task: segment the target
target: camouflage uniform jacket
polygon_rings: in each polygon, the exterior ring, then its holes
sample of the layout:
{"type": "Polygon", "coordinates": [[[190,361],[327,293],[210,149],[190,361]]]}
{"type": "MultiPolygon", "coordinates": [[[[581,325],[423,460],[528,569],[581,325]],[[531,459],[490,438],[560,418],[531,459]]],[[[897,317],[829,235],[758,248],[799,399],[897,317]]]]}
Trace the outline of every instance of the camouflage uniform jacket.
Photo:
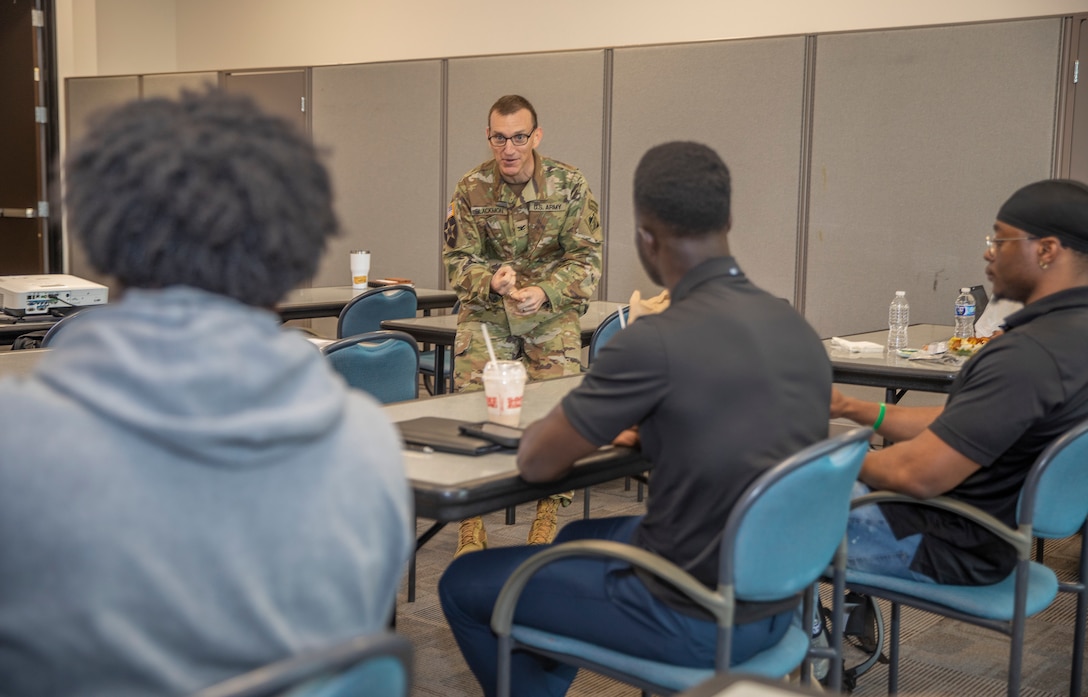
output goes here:
{"type": "Polygon", "coordinates": [[[461,319],[473,315],[482,320],[505,323],[506,316],[502,298],[489,290],[493,274],[504,262],[518,273],[518,287],[540,286],[549,300],[534,317],[537,324],[572,308],[582,315],[600,280],[602,237],[597,204],[583,175],[577,169],[534,153],[534,174],[519,196],[501,178],[496,160],[487,161],[461,178],[450,204],[445,229],[444,260],[451,285],[461,301],[461,319]]]}

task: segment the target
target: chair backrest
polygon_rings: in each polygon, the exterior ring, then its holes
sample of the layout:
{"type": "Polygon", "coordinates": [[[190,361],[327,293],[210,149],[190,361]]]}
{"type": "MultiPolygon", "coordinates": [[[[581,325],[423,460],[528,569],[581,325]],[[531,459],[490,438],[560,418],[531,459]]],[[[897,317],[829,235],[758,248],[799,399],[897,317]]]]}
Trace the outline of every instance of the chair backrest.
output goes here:
{"type": "Polygon", "coordinates": [[[42,338],[40,344],[40,348],[48,348],[56,338],[59,333],[64,331],[80,318],[87,316],[89,310],[92,310],[97,307],[104,307],[101,305],[77,308],[62,317],[55,323],[51,326],[42,338]]]}
{"type": "Polygon", "coordinates": [[[337,330],[337,338],[343,338],[381,329],[381,320],[410,318],[416,316],[417,300],[415,289],[407,285],[395,285],[369,289],[356,296],[344,306],[339,315],[337,330]]]}
{"type": "Polygon", "coordinates": [[[418,398],[419,349],[415,339],[404,332],[380,330],[352,336],[324,346],[321,350],[335,370],[341,374],[350,386],[367,392],[383,403],[388,403],[418,398]]]}
{"type": "Polygon", "coordinates": [[[808,447],[762,474],[751,484],[732,509],[724,529],[720,553],[720,585],[732,583],[738,599],[757,602],[782,599],[801,593],[826,570],[845,534],[852,488],[868,450],[872,429],[860,427],[808,447]]]}
{"type": "Polygon", "coordinates": [[[1054,539],[1072,536],[1088,519],[1088,420],[1084,420],[1054,441],[1040,454],[1025,480],[1018,503],[1018,519],[1021,524],[1031,524],[1033,536],[1054,539]]]}
{"type": "Polygon", "coordinates": [[[587,363],[592,363],[600,349],[621,329],[620,314],[622,312],[625,325],[629,315],[629,306],[615,311],[608,316],[594,331],[589,345],[588,358],[587,363]]]}
{"type": "Polygon", "coordinates": [[[321,650],[282,660],[197,692],[191,697],[268,697],[286,695],[293,697],[354,697],[358,695],[381,695],[385,697],[407,697],[410,691],[412,668],[412,645],[406,638],[388,631],[373,636],[361,637],[321,650]]]}

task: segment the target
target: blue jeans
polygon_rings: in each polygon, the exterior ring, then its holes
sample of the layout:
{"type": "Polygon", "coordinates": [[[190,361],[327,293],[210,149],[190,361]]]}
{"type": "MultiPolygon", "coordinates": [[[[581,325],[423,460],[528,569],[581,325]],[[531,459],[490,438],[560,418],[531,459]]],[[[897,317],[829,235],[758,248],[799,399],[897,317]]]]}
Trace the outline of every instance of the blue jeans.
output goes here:
{"type": "MultiPolygon", "coordinates": [[[[571,558],[552,563],[538,572],[526,587],[515,612],[515,623],[580,639],[640,657],[690,666],[713,666],[716,644],[716,624],[680,614],[655,598],[624,563],[612,560],[571,558]]],[[[497,640],[490,628],[492,610],[502,584],[519,564],[539,550],[534,547],[506,547],[467,554],[453,561],[440,581],[439,592],[443,610],[464,658],[488,697],[496,692],[497,640]]],[[[514,652],[512,666],[512,693],[521,697],[565,694],[578,669],[523,652],[514,652]]],[[[732,661],[740,661],[777,642],[788,628],[794,612],[790,611],[765,619],[735,627],[732,661]]],[[[629,543],[641,517],[619,517],[574,521],[563,528],[554,543],[580,539],[606,539],[629,543]]]]}
{"type": "MultiPolygon", "coordinates": [[[[871,504],[852,510],[849,516],[847,529],[848,547],[847,568],[867,572],[931,583],[936,583],[933,579],[909,568],[922,538],[921,532],[897,540],[878,504],[871,504]]],[[[870,492],[869,486],[856,481],[851,498],[855,498],[870,492]]]]}

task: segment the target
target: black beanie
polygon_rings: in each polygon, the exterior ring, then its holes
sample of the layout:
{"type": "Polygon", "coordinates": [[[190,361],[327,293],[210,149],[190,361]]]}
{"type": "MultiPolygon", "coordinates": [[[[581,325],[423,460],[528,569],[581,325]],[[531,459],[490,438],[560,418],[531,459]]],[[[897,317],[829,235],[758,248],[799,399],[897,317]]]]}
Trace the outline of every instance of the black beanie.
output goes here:
{"type": "Polygon", "coordinates": [[[1088,186],[1075,180],[1053,179],[1030,184],[1020,189],[1008,199],[997,214],[997,220],[1022,230],[1032,235],[1043,237],[1052,236],[1058,237],[1064,246],[1088,254],[1088,186]]]}

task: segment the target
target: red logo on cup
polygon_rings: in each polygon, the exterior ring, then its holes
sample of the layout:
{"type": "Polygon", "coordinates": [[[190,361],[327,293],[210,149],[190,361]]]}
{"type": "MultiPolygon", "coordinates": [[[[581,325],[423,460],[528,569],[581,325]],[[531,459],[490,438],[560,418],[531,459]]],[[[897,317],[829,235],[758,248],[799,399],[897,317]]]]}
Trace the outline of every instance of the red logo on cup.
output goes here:
{"type": "Polygon", "coordinates": [[[498,408],[499,404],[498,397],[494,396],[486,396],[486,403],[488,408],[498,408]]]}
{"type": "Polygon", "coordinates": [[[508,409],[520,408],[522,405],[522,396],[517,396],[515,397],[508,397],[506,407],[508,409]]]}

